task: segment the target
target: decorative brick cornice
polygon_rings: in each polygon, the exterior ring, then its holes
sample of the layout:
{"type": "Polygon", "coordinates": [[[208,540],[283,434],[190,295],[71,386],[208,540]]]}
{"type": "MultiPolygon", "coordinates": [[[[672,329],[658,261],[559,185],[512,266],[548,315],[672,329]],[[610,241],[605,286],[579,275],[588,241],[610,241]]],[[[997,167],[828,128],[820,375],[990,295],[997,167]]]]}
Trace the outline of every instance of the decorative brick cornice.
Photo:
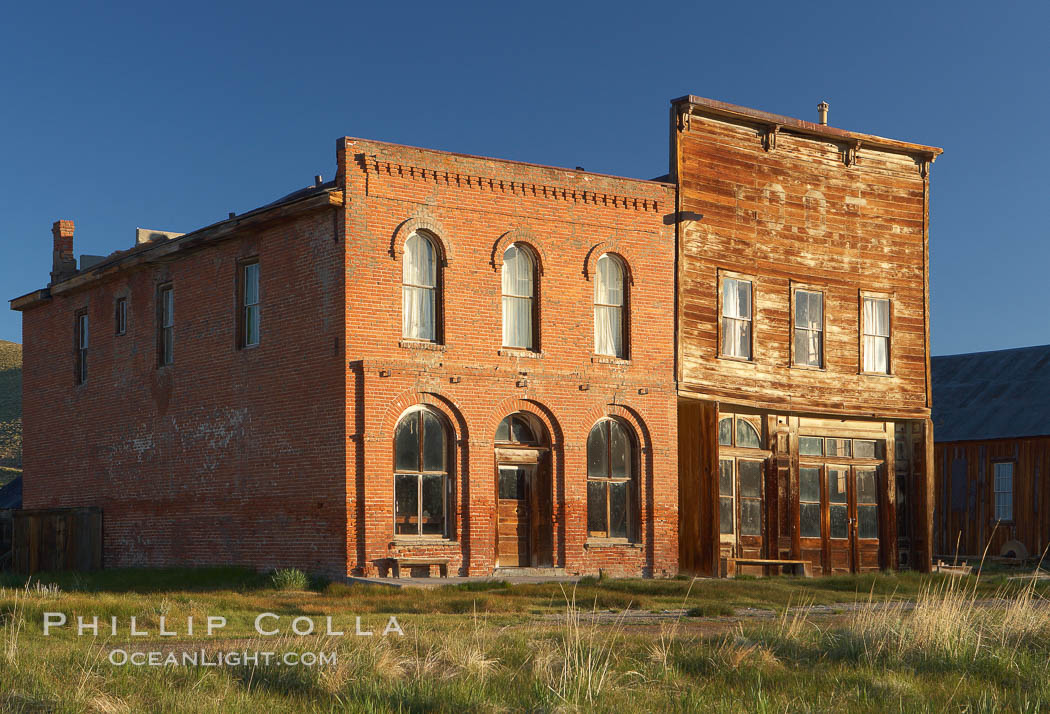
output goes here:
{"type": "Polygon", "coordinates": [[[517,228],[503,234],[494,244],[491,259],[491,267],[498,272],[502,267],[504,254],[510,245],[515,243],[527,245],[532,252],[537,264],[537,273],[542,276],[547,260],[547,255],[542,243],[535,234],[525,228],[517,228]]]}
{"type": "Polygon", "coordinates": [[[563,186],[467,173],[459,171],[415,166],[374,155],[367,155],[363,163],[365,172],[370,174],[385,175],[413,180],[424,181],[494,193],[503,193],[517,196],[538,198],[655,213],[668,209],[664,202],[653,198],[633,196],[577,187],[563,186]]]}

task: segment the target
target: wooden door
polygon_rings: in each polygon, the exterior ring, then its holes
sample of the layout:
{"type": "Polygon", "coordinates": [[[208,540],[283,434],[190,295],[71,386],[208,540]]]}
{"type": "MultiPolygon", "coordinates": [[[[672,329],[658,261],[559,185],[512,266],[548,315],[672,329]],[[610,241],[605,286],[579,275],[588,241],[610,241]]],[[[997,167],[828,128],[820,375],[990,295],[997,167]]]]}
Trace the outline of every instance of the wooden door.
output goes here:
{"type": "Polygon", "coordinates": [[[873,466],[854,466],[851,487],[852,534],[853,535],[855,572],[878,571],[880,566],[878,495],[878,469],[873,466]]]}
{"type": "Polygon", "coordinates": [[[766,558],[765,537],[765,461],[739,458],[737,462],[737,556],[745,558],[766,558]]]}
{"type": "Polygon", "coordinates": [[[827,541],[827,519],[823,516],[827,499],[823,485],[823,469],[819,466],[799,466],[799,539],[801,559],[808,560],[811,574],[823,574],[828,572],[826,560],[825,545],[827,541]]]}
{"type": "Polygon", "coordinates": [[[505,567],[530,567],[530,517],[529,498],[531,475],[534,467],[518,465],[500,465],[498,477],[498,509],[497,513],[498,565],[505,567]]]}
{"type": "Polygon", "coordinates": [[[847,465],[829,465],[825,466],[825,488],[827,507],[827,560],[826,573],[837,574],[853,573],[854,569],[854,544],[852,536],[852,514],[850,494],[851,488],[851,467],[847,465]]]}

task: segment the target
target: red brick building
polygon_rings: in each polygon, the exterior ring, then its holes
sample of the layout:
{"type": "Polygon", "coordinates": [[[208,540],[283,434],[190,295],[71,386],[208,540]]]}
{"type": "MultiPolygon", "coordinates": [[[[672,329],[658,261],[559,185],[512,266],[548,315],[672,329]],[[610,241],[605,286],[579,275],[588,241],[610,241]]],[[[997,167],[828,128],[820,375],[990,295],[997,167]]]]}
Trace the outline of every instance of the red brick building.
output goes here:
{"type": "Polygon", "coordinates": [[[570,573],[673,574],[678,567],[677,402],[675,387],[675,186],[346,138],[337,143],[338,178],[186,235],[146,233],[132,249],[75,264],[71,220],[54,225],[54,271],[48,287],[11,301],[24,315],[24,507],[101,506],[107,566],[240,563],[262,568],[290,566],[336,574],[381,574],[395,557],[445,557],[453,574],[488,575],[499,567],[550,567],[570,573]]]}

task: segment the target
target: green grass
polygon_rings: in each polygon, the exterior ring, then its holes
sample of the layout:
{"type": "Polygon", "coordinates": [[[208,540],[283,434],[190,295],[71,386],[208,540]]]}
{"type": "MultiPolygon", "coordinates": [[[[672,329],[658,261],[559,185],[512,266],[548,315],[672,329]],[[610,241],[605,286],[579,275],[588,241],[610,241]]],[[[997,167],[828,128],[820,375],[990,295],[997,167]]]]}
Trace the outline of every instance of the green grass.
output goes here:
{"type": "Polygon", "coordinates": [[[234,568],[106,571],[92,574],[53,574],[31,579],[5,577],[0,592],[0,711],[136,712],[141,711],[254,712],[258,711],[447,712],[529,711],[836,712],[1045,711],[1050,704],[1050,609],[1044,607],[1047,592],[1031,582],[992,583],[906,574],[840,578],[723,581],[586,579],[577,586],[474,583],[422,590],[314,581],[315,591],[275,591],[270,576],[234,568]],[[203,648],[214,650],[253,649],[335,653],[335,664],[312,668],[260,664],[216,667],[113,667],[107,660],[112,648],[203,648]],[[334,617],[345,625],[360,614],[367,628],[379,630],[389,615],[395,613],[406,635],[332,638],[287,634],[291,616],[334,617]],[[46,638],[40,630],[44,611],[122,619],[119,636],[74,637],[69,627],[46,638]],[[598,622],[587,615],[611,601],[691,609],[687,616],[637,623],[621,614],[598,622]],[[228,617],[228,628],[217,638],[155,635],[162,615],[180,631],[188,615],[202,622],[209,613],[228,617]],[[736,623],[702,619],[739,605],[759,604],[782,613],[774,617],[740,617],[736,623]],[[286,632],[273,640],[253,635],[253,618],[262,611],[281,615],[286,632]],[[861,604],[845,615],[819,617],[787,606],[819,601],[861,604]],[[127,622],[132,615],[151,636],[130,638],[127,622]],[[992,596],[1005,598],[998,606],[986,606],[992,596]]]}
{"type": "MultiPolygon", "coordinates": [[[[22,412],[21,400],[22,380],[22,345],[6,341],[0,340],[0,466],[21,468],[21,434],[22,412]]],[[[14,477],[9,473],[0,472],[0,485],[14,477]]]]}

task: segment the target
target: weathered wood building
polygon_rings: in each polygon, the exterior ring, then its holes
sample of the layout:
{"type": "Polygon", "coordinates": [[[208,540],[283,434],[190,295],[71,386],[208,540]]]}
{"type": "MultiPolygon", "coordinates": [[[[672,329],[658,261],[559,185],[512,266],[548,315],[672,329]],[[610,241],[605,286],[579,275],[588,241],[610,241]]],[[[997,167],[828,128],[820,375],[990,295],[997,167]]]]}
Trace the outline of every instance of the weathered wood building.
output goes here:
{"type": "Polygon", "coordinates": [[[1050,539],[1050,345],[939,357],[932,359],[935,437],[935,553],[947,557],[984,555],[1022,558],[1042,555],[1050,539]]]}
{"type": "Polygon", "coordinates": [[[680,568],[697,573],[774,572],[780,568],[762,561],[802,561],[813,574],[854,572],[899,567],[929,567],[933,500],[929,373],[928,225],[929,167],[941,149],[852,132],[687,95],[671,102],[671,179],[678,185],[678,237],[679,529],[680,568]]]}

